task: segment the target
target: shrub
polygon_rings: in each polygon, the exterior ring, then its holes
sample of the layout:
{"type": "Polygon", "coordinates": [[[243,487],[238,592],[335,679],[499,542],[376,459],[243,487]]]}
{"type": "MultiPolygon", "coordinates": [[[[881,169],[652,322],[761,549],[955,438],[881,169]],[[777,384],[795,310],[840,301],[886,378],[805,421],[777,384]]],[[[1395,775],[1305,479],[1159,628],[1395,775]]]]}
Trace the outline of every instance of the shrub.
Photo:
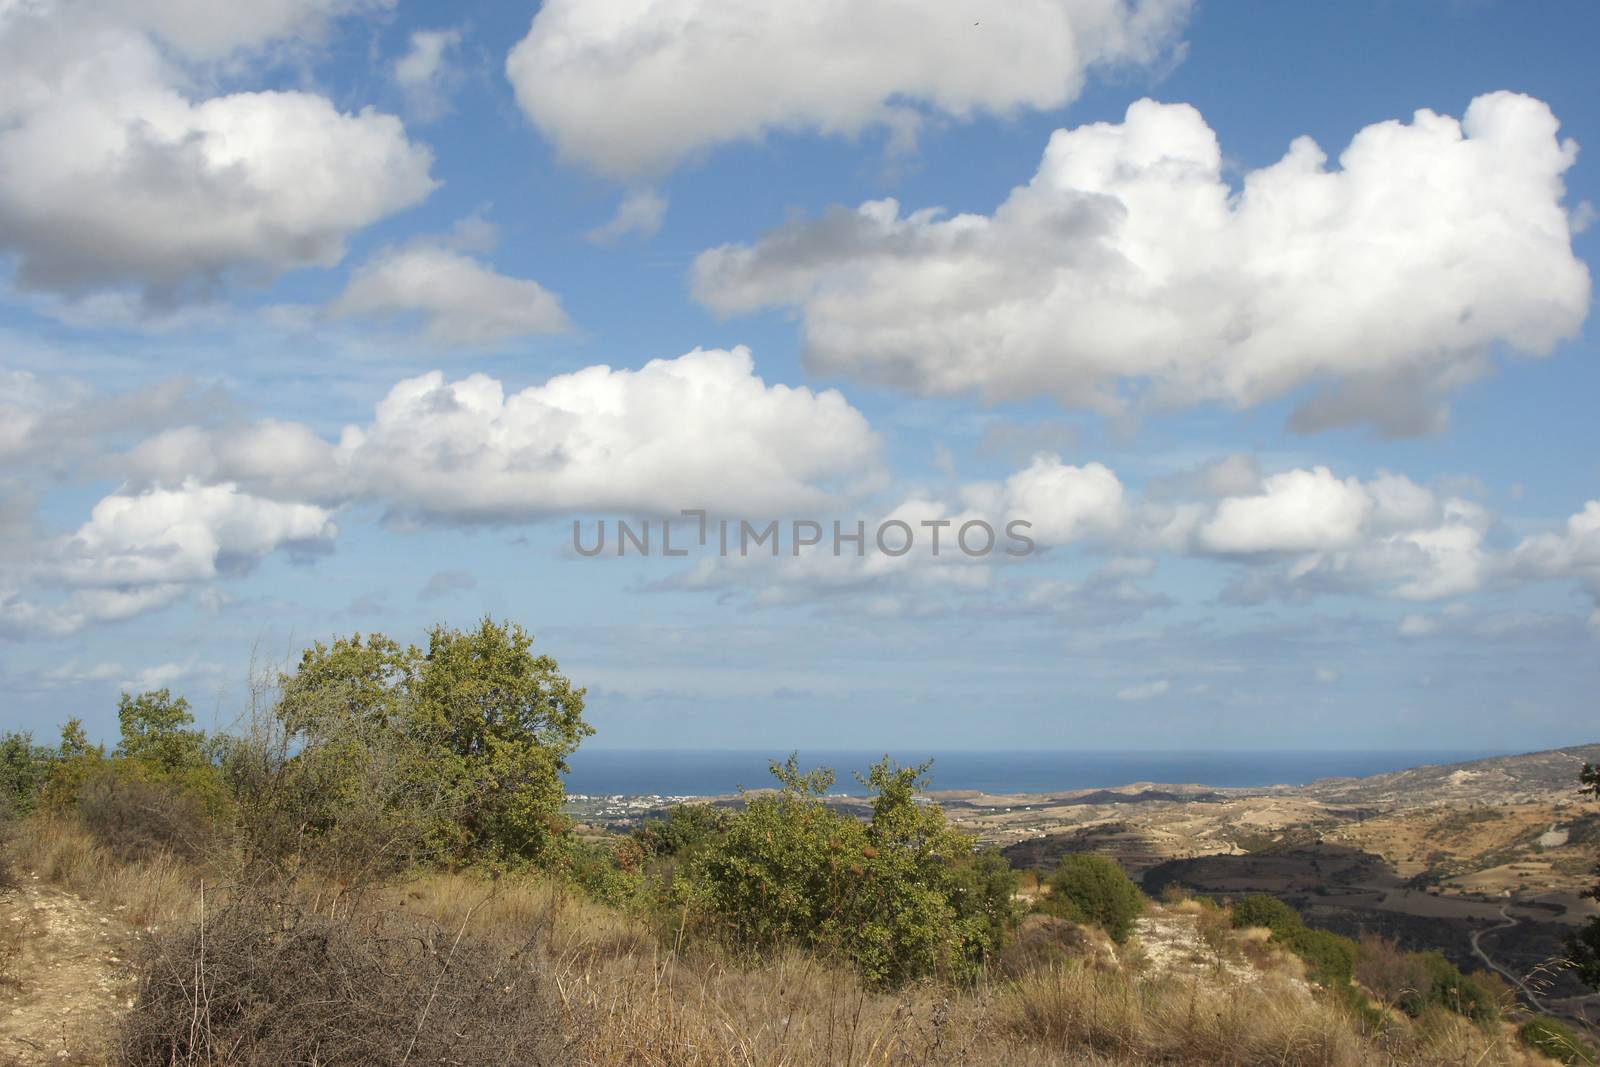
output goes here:
{"type": "Polygon", "coordinates": [[[1325,985],[1348,985],[1354,976],[1358,945],[1349,938],[1327,931],[1301,926],[1281,935],[1274,933],[1275,937],[1282,937],[1286,945],[1307,963],[1312,978],[1325,985]]]}
{"type": "Polygon", "coordinates": [[[1560,1020],[1547,1016],[1537,1016],[1518,1028],[1517,1035],[1522,1044],[1549,1058],[1566,1065],[1592,1065],[1598,1063],[1595,1049],[1574,1030],[1560,1020]]]}
{"type": "Polygon", "coordinates": [[[78,817],[94,838],[122,861],[148,860],[164,852],[184,858],[194,858],[206,851],[216,833],[204,798],[173,783],[146,779],[134,768],[115,760],[96,770],[79,790],[78,817]]]}
{"type": "Polygon", "coordinates": [[[1410,1015],[1419,1015],[1430,1005],[1442,1006],[1477,1023],[1486,1024],[1495,1020],[1499,1013],[1499,1007],[1493,994],[1480,981],[1465,975],[1440,952],[1430,951],[1418,955],[1428,979],[1427,991],[1421,997],[1402,1002],[1402,1008],[1410,1015]]]}
{"type": "Polygon", "coordinates": [[[467,925],[448,930],[424,920],[385,913],[311,911],[293,899],[251,890],[204,914],[204,921],[158,932],[144,943],[138,994],[121,1030],[122,1063],[162,1067],[176,1063],[223,1063],[264,1067],[296,1063],[398,1064],[415,1063],[547,1064],[565,1061],[560,1013],[536,963],[532,933],[513,941],[467,925]]]}
{"type": "Polygon", "coordinates": [[[1399,1007],[1403,1010],[1426,1000],[1431,985],[1427,970],[1418,954],[1402,950],[1393,941],[1368,933],[1358,944],[1355,978],[1385,1004],[1399,1007]]]}
{"type": "Polygon", "coordinates": [[[85,782],[105,764],[104,748],[89,743],[80,719],[72,718],[63,725],[60,741],[39,797],[39,804],[47,810],[58,813],[66,811],[76,805],[79,792],[85,782]]]}
{"type": "Polygon", "coordinates": [[[1073,921],[1091,923],[1102,928],[1117,942],[1125,941],[1132,932],[1135,919],[1142,913],[1145,903],[1144,897],[1118,864],[1107,858],[1090,854],[1073,854],[1063,858],[1049,880],[1049,894],[1041,906],[1045,911],[1073,921]]]}
{"type": "Polygon", "coordinates": [[[610,846],[574,840],[567,846],[564,864],[566,873],[572,882],[592,898],[615,907],[625,907],[638,900],[643,889],[643,880],[639,870],[642,854],[637,843],[624,837],[610,846]]]}
{"type": "Polygon", "coordinates": [[[684,857],[719,838],[728,828],[731,816],[727,809],[704,803],[678,803],[668,808],[665,814],[647,817],[632,832],[631,837],[653,857],[684,857]]]}
{"type": "Polygon", "coordinates": [[[830,770],[801,773],[793,756],[784,764],[771,764],[781,789],[774,793],[747,797],[746,807],[730,818],[725,836],[710,844],[689,864],[683,901],[722,940],[761,950],[792,943],[848,959],[874,985],[894,985],[930,974],[970,979],[994,947],[992,927],[1000,906],[988,896],[998,879],[959,876],[956,869],[973,855],[974,839],[947,827],[942,809],[917,802],[926,767],[900,768],[885,758],[863,780],[874,792],[872,819],[866,824],[832,810],[822,799],[835,780],[830,770]]]}
{"type": "Polygon", "coordinates": [[[985,848],[953,864],[950,899],[958,914],[974,917],[985,927],[985,952],[991,956],[1009,944],[1023,910],[1016,897],[1019,881],[1018,874],[998,848],[985,848]]]}
{"type": "Polygon", "coordinates": [[[1272,930],[1276,934],[1282,935],[1304,926],[1301,917],[1294,908],[1275,897],[1265,894],[1252,894],[1233,904],[1233,924],[1235,928],[1262,927],[1272,930]]]}

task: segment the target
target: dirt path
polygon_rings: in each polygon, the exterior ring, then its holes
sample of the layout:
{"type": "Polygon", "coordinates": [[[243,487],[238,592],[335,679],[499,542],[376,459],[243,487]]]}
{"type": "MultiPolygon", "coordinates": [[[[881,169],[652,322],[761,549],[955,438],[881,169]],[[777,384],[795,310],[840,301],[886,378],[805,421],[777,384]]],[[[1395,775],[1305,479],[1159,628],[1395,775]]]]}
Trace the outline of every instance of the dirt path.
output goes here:
{"type": "Polygon", "coordinates": [[[100,1064],[106,1062],[107,1040],[131,993],[132,977],[123,961],[134,937],[129,925],[100,915],[88,901],[22,872],[17,887],[0,891],[0,932],[18,946],[0,990],[0,1064],[100,1064]]]}

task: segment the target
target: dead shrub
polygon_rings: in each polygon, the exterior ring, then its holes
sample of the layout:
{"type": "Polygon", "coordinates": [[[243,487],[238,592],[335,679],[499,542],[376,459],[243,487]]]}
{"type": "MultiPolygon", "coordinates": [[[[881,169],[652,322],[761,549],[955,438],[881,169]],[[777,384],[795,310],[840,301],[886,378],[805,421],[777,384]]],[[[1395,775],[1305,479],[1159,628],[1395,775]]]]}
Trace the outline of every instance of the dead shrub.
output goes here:
{"type": "Polygon", "coordinates": [[[120,1033],[123,1062],[131,1065],[208,1064],[250,1065],[321,1064],[552,1064],[565,1062],[562,1014],[541,970],[537,933],[472,929],[466,920],[456,930],[392,911],[359,906],[314,912],[294,897],[248,888],[211,896],[197,922],[149,936],[144,945],[139,992],[120,1033]]]}
{"type": "Polygon", "coordinates": [[[170,784],[147,780],[108,768],[92,776],[83,786],[78,799],[78,816],[92,835],[122,861],[145,861],[164,853],[185,859],[197,858],[214,842],[215,830],[203,800],[170,784]]]}
{"type": "Polygon", "coordinates": [[[1391,940],[1369,933],[1361,938],[1355,973],[1356,980],[1370,991],[1385,1008],[1393,1009],[1426,1002],[1431,988],[1431,980],[1420,958],[1414,953],[1406,952],[1391,940]]]}

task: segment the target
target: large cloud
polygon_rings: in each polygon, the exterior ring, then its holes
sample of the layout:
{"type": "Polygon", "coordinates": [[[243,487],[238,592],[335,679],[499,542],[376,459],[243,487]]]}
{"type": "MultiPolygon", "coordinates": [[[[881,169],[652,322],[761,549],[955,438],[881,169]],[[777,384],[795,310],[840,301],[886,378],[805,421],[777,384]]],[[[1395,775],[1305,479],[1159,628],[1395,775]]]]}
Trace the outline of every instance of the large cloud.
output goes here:
{"type": "Polygon", "coordinates": [[[1445,391],[1482,372],[1495,345],[1539,355],[1578,331],[1588,311],[1588,270],[1573,254],[1562,176],[1577,155],[1545,103],[1509,92],[1475,98],[1461,121],[1428,112],[1362,129],[1330,171],[1320,148],[1302,136],[1277,164],[1245,174],[1237,192],[1223,179],[1222,149],[1199,113],[1189,106],[1137,101],[1120,124],[1099,123],[1055,133],[1036,176],[988,216],[902,210],[890,199],[786,226],[751,246],[727,245],[701,254],[694,273],[699,300],[723,314],[790,306],[800,313],[814,368],[934,394],[976,391],[996,400],[1046,394],[1068,405],[1118,409],[1133,393],[1165,406],[1211,400],[1248,407],[1314,384],[1323,388],[1294,418],[1300,430],[1367,421],[1392,434],[1437,429],[1445,391]]]}
{"type": "Polygon", "coordinates": [[[409,141],[398,119],[369,110],[344,114],[324,97],[299,91],[242,92],[204,97],[182,59],[211,58],[262,45],[355,4],[275,2],[213,17],[208,4],[146,2],[96,6],[64,0],[0,5],[0,249],[17,255],[17,282],[22,288],[74,294],[109,285],[132,285],[151,303],[169,303],[206,290],[234,271],[268,275],[295,267],[332,265],[342,257],[347,235],[425,198],[433,187],[430,150],[409,141]]]}
{"type": "Polygon", "coordinates": [[[1151,62],[1164,52],[1187,17],[1191,0],[1010,0],[1002,5],[960,0],[882,0],[869,4],[830,0],[801,3],[752,3],[747,0],[547,0],[506,62],[522,110],[567,157],[622,178],[663,170],[700,149],[781,129],[852,135],[870,126],[890,126],[903,138],[913,133],[923,108],[959,118],[978,113],[1059,107],[1078,96],[1088,69],[1106,64],[1151,62]]]}
{"type": "Polygon", "coordinates": [[[136,449],[129,460],[133,474],[165,485],[192,476],[210,482],[236,482],[263,494],[332,504],[360,500],[377,501],[399,518],[460,522],[514,522],[575,513],[670,514],[696,506],[741,513],[785,514],[823,506],[877,470],[879,442],[864,417],[837,392],[766,384],[756,373],[748,349],[697,350],[675,359],[652,361],[636,371],[595,365],[510,394],[498,380],[479,374],[448,382],[440,371],[399,382],[379,404],[369,425],[346,427],[337,442],[326,441],[301,424],[266,421],[224,431],[194,428],[161,434],[136,449]]]}

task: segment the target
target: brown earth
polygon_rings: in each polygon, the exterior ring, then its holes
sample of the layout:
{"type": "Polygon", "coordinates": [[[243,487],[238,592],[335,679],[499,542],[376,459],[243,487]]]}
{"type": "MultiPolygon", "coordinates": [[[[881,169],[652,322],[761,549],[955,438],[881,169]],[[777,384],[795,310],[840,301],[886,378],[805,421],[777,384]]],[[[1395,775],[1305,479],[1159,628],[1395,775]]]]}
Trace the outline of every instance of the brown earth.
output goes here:
{"type": "Polygon", "coordinates": [[[106,915],[88,901],[23,872],[16,887],[0,890],[0,929],[13,948],[0,989],[0,1065],[93,1064],[106,1062],[109,1044],[120,1013],[128,1006],[134,979],[125,961],[135,938],[131,926],[106,915]]]}

